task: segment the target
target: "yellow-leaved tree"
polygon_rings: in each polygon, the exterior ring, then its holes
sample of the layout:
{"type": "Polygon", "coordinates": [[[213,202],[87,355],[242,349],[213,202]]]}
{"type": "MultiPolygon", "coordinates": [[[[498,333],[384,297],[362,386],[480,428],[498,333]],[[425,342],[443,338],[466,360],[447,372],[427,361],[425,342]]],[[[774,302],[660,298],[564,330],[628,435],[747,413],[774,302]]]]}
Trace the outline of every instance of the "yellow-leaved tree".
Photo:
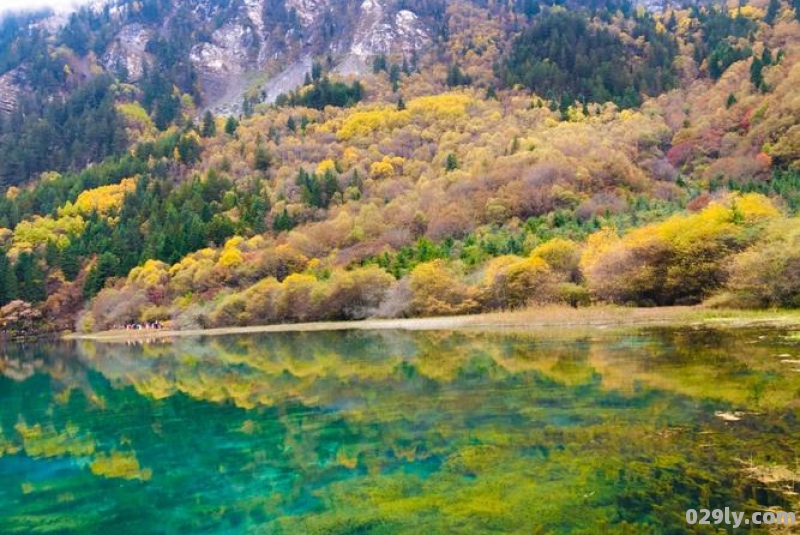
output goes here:
{"type": "Polygon", "coordinates": [[[697,214],[672,216],[665,221],[636,229],[619,240],[609,239],[607,232],[596,238],[589,238],[581,263],[590,288],[596,297],[612,302],[645,305],[691,304],[699,302],[721,287],[727,279],[730,254],[740,251],[754,239],[753,229],[781,215],[768,198],[757,194],[732,194],[711,203],[697,214]]]}
{"type": "Polygon", "coordinates": [[[412,294],[411,310],[413,314],[424,316],[463,314],[473,312],[478,309],[475,290],[460,280],[443,260],[438,259],[433,261],[420,264],[409,274],[409,284],[412,294]]]}
{"type": "Polygon", "coordinates": [[[107,185],[85,191],[80,194],[74,203],[67,202],[62,208],[59,208],[58,213],[60,217],[71,216],[82,214],[88,214],[94,211],[102,215],[108,215],[115,214],[122,205],[125,195],[134,191],[136,186],[136,180],[132,178],[125,178],[118,184],[107,185]]]}
{"type": "Polygon", "coordinates": [[[492,260],[488,264],[484,274],[483,285],[483,300],[486,305],[493,308],[518,308],[534,302],[540,302],[549,301],[551,296],[550,286],[553,281],[552,270],[546,261],[537,256],[522,258],[511,255],[506,255],[492,260]]]}
{"type": "Polygon", "coordinates": [[[723,302],[744,307],[779,307],[796,308],[800,307],[800,218],[781,219],[772,222],[758,242],[752,247],[736,256],[731,267],[731,277],[727,286],[729,294],[723,302]]]}

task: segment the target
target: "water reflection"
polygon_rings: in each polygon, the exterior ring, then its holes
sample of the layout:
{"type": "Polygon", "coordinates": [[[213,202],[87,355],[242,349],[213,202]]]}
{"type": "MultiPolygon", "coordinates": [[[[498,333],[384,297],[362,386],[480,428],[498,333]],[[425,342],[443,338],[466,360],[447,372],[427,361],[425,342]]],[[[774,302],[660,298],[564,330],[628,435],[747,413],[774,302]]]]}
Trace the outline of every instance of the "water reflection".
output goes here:
{"type": "Polygon", "coordinates": [[[619,334],[432,332],[318,332],[179,339],[170,344],[53,344],[11,349],[0,360],[0,492],[0,532],[163,533],[208,532],[221,533],[514,533],[683,532],[686,507],[791,507],[797,478],[799,376],[789,362],[800,353],[798,340],[781,331],[652,330],[619,334]]]}

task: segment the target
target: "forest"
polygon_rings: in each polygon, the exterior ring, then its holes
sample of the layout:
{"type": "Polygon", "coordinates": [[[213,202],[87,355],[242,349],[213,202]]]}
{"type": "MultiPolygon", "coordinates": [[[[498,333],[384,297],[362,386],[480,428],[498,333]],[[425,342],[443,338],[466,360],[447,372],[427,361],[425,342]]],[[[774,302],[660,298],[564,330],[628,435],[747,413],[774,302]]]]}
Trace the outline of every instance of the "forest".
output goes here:
{"type": "Polygon", "coordinates": [[[540,13],[513,43],[512,52],[506,60],[502,72],[502,78],[505,85],[519,84],[568,108],[576,100],[583,102],[613,102],[624,109],[640,105],[642,96],[656,95],[675,86],[677,80],[672,66],[679,46],[668,32],[657,32],[654,19],[647,15],[632,21],[631,38],[644,37],[642,51],[635,51],[614,32],[608,29],[591,27],[588,19],[583,14],[565,11],[540,13]]]}
{"type": "MultiPolygon", "coordinates": [[[[694,304],[725,307],[800,307],[800,100],[800,7],[778,0],[668,10],[653,14],[620,2],[576,9],[528,3],[514,5],[459,0],[441,5],[431,16],[442,23],[435,46],[412,56],[379,55],[359,77],[336,75],[324,56],[317,59],[303,86],[280,97],[274,106],[256,101],[241,116],[219,116],[205,110],[180,40],[149,42],[156,61],[134,85],[120,72],[81,78],[69,66],[104,46],[103,14],[81,9],[63,30],[58,46],[11,23],[1,27],[0,75],[26,57],[37,57],[38,88],[0,121],[0,329],[21,330],[20,302],[36,312],[40,328],[102,330],[134,322],[159,321],[180,328],[329,320],[464,314],[558,303],[576,307],[599,303],[639,306],[694,304]]],[[[164,6],[154,0],[129,17],[160,17],[164,6]]],[[[197,23],[188,13],[176,32],[197,32],[197,23]]],[[[281,5],[288,26],[298,23],[281,5]]]]}

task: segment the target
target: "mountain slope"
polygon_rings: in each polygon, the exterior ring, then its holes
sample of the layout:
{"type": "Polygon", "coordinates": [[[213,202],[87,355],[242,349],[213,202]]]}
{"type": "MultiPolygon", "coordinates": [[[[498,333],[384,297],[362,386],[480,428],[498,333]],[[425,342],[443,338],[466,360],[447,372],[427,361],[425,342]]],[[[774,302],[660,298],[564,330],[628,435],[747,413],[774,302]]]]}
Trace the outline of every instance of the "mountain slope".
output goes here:
{"type": "MultiPolygon", "coordinates": [[[[63,88],[64,104],[54,104],[74,112],[74,124],[89,124],[87,117],[110,108],[131,151],[110,147],[105,162],[82,169],[86,150],[79,147],[63,158],[75,172],[49,173],[23,187],[9,187],[0,203],[0,236],[6,252],[0,270],[0,304],[16,298],[33,303],[51,323],[71,324],[82,308],[78,327],[96,330],[135,321],[172,321],[179,326],[193,326],[470,312],[552,300],[579,305],[592,299],[650,305],[696,302],[729,290],[727,300],[754,305],[798,306],[794,254],[772,261],[769,251],[794,250],[792,233],[782,232],[798,205],[799,35],[795,9],[781,2],[732,9],[694,8],[652,15],[623,3],[566,11],[559,7],[451,2],[440,12],[436,4],[407,2],[342,6],[328,25],[311,2],[286,17],[322,37],[288,42],[281,56],[306,84],[268,106],[261,91],[247,93],[241,116],[197,118],[204,96],[173,90],[197,51],[213,65],[244,72],[259,67],[262,43],[247,50],[223,46],[223,33],[255,17],[235,2],[200,17],[218,30],[182,52],[152,52],[175,59],[172,72],[144,73],[136,85],[96,76],[97,97],[85,96],[89,83],[63,88]],[[767,290],[745,272],[755,264],[767,266],[783,286],[767,290]],[[331,26],[352,9],[360,10],[352,25],[331,26]],[[400,31],[413,12],[422,33],[400,31]],[[591,48],[598,62],[574,61],[591,48]],[[310,60],[310,72],[296,66],[310,60]]],[[[174,13],[170,7],[156,18],[167,28],[174,13]]],[[[190,3],[197,17],[205,3],[190,3]]],[[[42,145],[33,154],[52,154],[42,145]]]]}

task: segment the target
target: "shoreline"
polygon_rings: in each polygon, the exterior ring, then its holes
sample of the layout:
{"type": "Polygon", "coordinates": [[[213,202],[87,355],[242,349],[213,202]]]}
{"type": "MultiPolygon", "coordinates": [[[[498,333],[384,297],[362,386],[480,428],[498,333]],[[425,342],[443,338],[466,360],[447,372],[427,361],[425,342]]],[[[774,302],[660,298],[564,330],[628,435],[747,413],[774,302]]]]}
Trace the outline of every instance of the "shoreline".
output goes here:
{"type": "Polygon", "coordinates": [[[353,321],[336,321],[180,330],[116,330],[93,333],[71,333],[61,337],[66,340],[83,340],[101,342],[120,342],[184,337],[217,336],[243,334],[356,330],[472,330],[495,329],[530,330],[541,328],[565,329],[582,328],[597,330],[619,327],[677,326],[738,328],[759,326],[784,327],[800,326],[800,310],[775,310],[767,311],[711,309],[700,306],[681,306],[650,308],[631,308],[608,306],[589,307],[576,309],[564,306],[548,306],[509,312],[497,312],[469,315],[420,318],[385,319],[372,319],[353,321]]]}

